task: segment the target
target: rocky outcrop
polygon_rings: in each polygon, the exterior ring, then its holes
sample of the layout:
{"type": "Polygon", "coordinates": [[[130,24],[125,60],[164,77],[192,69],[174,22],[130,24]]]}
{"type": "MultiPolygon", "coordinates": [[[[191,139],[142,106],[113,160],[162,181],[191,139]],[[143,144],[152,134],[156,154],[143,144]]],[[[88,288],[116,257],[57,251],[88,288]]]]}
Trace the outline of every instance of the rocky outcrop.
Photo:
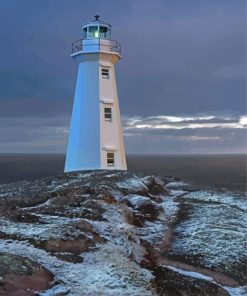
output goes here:
{"type": "Polygon", "coordinates": [[[244,269],[244,229],[243,220],[245,212],[243,197],[197,190],[174,178],[136,175],[126,172],[93,171],[68,174],[57,177],[50,177],[32,182],[22,182],[0,186],[0,271],[0,295],[41,295],[45,296],[71,295],[75,296],[102,295],[145,295],[196,295],[231,295],[244,293],[242,286],[246,280],[244,269]]]}
{"type": "Polygon", "coordinates": [[[6,253],[0,252],[0,295],[9,295],[13,296],[30,295],[34,295],[35,291],[40,290],[46,289],[49,287],[49,283],[53,280],[53,275],[48,270],[37,263],[32,261],[27,258],[19,256],[10,253],[6,253]]]}
{"type": "Polygon", "coordinates": [[[126,196],[122,202],[126,205],[126,213],[128,208],[129,209],[128,214],[128,222],[138,227],[144,227],[145,223],[145,221],[153,221],[157,219],[160,214],[160,213],[164,211],[163,207],[158,204],[154,202],[148,197],[137,195],[131,195],[133,194],[126,196]]]}
{"type": "Polygon", "coordinates": [[[156,266],[153,270],[155,277],[156,289],[159,295],[177,295],[175,296],[191,295],[199,296],[218,295],[225,296],[230,295],[223,288],[215,283],[209,278],[201,276],[197,277],[195,275],[188,277],[188,275],[181,273],[175,268],[169,268],[162,266],[156,266]]]}

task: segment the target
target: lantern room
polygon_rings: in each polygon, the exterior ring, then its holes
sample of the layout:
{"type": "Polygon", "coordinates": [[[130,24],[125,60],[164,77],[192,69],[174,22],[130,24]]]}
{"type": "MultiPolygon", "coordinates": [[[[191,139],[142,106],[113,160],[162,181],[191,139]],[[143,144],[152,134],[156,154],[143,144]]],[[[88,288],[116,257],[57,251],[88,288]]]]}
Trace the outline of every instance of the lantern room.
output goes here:
{"type": "Polygon", "coordinates": [[[118,41],[111,39],[111,25],[100,20],[99,19],[99,14],[94,16],[95,19],[86,23],[82,25],[82,32],[83,38],[76,41],[72,43],[72,52],[71,57],[76,59],[78,58],[82,58],[83,54],[94,53],[110,53],[114,55],[118,58],[121,58],[121,47],[118,41]]]}
{"type": "Polygon", "coordinates": [[[105,39],[110,40],[111,38],[111,25],[99,20],[99,15],[95,15],[95,20],[85,23],[82,27],[83,39],[105,39]]]}

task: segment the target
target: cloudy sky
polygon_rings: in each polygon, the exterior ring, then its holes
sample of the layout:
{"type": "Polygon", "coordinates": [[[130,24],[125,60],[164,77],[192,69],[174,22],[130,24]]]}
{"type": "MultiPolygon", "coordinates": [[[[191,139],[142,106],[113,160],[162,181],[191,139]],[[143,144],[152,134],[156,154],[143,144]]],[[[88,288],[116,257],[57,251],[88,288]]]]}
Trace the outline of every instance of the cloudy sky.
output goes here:
{"type": "Polygon", "coordinates": [[[99,13],[105,21],[113,25],[113,38],[121,42],[123,58],[116,68],[125,144],[127,153],[183,154],[204,153],[246,153],[246,136],[247,122],[246,99],[245,12],[245,0],[104,0],[0,0],[0,152],[53,152],[65,153],[78,64],[70,58],[71,42],[81,38],[81,23],[91,19],[94,14],[99,13]]]}

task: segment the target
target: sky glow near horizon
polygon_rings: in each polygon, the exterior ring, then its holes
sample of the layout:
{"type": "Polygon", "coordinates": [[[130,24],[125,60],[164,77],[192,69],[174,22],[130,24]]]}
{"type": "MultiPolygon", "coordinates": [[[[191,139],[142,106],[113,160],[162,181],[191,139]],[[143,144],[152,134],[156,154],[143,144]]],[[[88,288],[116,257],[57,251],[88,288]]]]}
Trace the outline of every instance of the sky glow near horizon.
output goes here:
{"type": "Polygon", "coordinates": [[[247,126],[246,93],[246,51],[245,36],[246,32],[245,1],[215,0],[192,0],[183,2],[176,0],[156,0],[152,1],[140,0],[113,1],[85,0],[73,0],[73,7],[70,0],[44,0],[40,2],[29,0],[14,0],[0,2],[0,36],[3,41],[0,50],[0,152],[28,153],[37,152],[65,153],[78,65],[69,56],[72,42],[81,38],[81,24],[91,19],[94,14],[99,13],[104,21],[111,23],[113,38],[121,42],[123,58],[116,68],[117,80],[125,144],[127,153],[177,154],[230,153],[246,153],[247,126]]]}
{"type": "MultiPolygon", "coordinates": [[[[243,150],[231,150],[231,153],[246,153],[245,147],[247,122],[247,116],[232,116],[219,114],[219,116],[213,115],[204,115],[198,114],[193,117],[184,115],[176,116],[169,116],[162,115],[146,117],[124,117],[122,121],[123,127],[123,132],[128,154],[157,154],[203,154],[205,145],[210,148],[209,154],[225,153],[229,153],[229,150],[224,150],[226,143],[232,142],[234,144],[237,138],[242,145],[243,150]],[[147,144],[147,149],[135,149],[137,143],[140,145],[147,144]],[[215,146],[222,147],[222,151],[211,149],[215,146]],[[163,150],[155,150],[162,145],[164,145],[163,150]],[[162,143],[153,147],[153,142],[162,143]],[[152,151],[150,147],[154,148],[152,151]]],[[[6,152],[27,152],[64,153],[66,150],[67,139],[69,131],[69,117],[31,117],[27,118],[17,117],[16,118],[0,119],[0,132],[2,137],[8,137],[7,145],[11,144],[14,148],[18,142],[18,151],[14,150],[9,150],[6,152]],[[32,122],[32,128],[30,131],[30,122],[32,122]],[[35,135],[32,130],[36,130],[35,135]],[[43,140],[41,143],[40,136],[43,140]],[[54,147],[53,151],[50,147],[54,147]]]]}
{"type": "Polygon", "coordinates": [[[168,116],[162,115],[164,116],[156,116],[144,118],[127,118],[127,125],[124,130],[127,130],[135,128],[142,129],[178,129],[193,128],[191,129],[198,128],[230,128],[235,129],[233,128],[247,129],[247,115],[240,116],[239,118],[230,117],[202,116],[189,117],[177,116],[178,117],[172,116],[168,116]]]}

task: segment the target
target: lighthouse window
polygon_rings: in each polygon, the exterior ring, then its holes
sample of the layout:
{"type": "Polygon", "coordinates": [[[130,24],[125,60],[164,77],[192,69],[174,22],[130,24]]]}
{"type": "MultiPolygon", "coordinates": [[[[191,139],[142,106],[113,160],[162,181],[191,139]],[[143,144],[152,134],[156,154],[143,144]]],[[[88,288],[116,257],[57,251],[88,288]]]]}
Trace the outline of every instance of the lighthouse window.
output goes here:
{"type": "Polygon", "coordinates": [[[88,29],[89,30],[88,35],[89,38],[99,38],[99,33],[98,26],[89,26],[88,29]]]}
{"type": "Polygon", "coordinates": [[[107,35],[108,29],[107,27],[106,27],[100,26],[100,38],[101,38],[105,39],[109,37],[107,35]]]}
{"type": "Polygon", "coordinates": [[[102,68],[101,70],[102,78],[106,78],[109,79],[109,69],[107,68],[102,68]]]}
{"type": "Polygon", "coordinates": [[[104,107],[104,115],[105,121],[112,121],[112,108],[110,108],[106,107],[105,109],[104,107]]]}
{"type": "Polygon", "coordinates": [[[107,166],[114,166],[115,163],[114,152],[107,152],[107,166]]]}
{"type": "Polygon", "coordinates": [[[83,28],[83,39],[86,39],[87,37],[87,27],[83,28]]]}

